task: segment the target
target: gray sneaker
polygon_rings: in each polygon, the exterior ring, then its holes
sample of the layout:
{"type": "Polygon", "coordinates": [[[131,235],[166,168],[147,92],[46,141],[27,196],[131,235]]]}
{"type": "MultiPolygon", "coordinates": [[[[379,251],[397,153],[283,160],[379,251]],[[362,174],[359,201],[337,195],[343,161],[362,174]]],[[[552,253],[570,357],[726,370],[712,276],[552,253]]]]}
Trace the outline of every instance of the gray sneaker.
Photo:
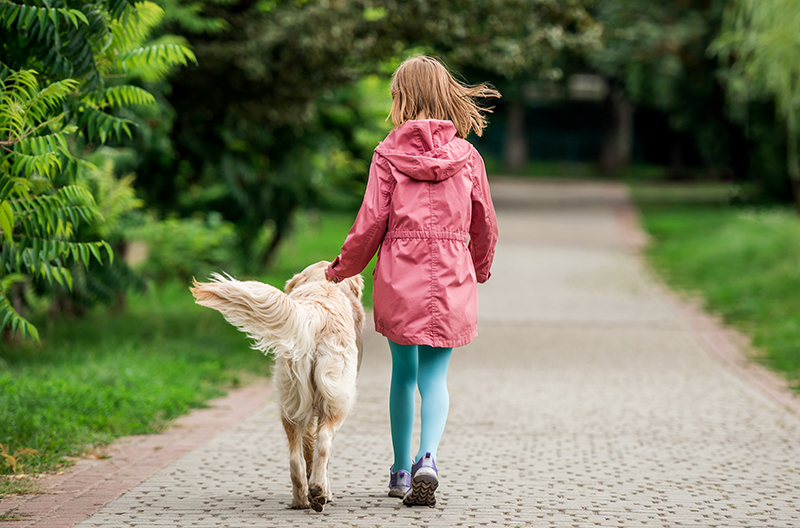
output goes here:
{"type": "Polygon", "coordinates": [[[403,499],[403,503],[408,506],[425,505],[432,507],[436,504],[435,492],[439,485],[438,472],[432,455],[428,452],[419,460],[412,467],[411,487],[405,495],[403,499]]]}
{"type": "Polygon", "coordinates": [[[397,498],[403,498],[411,486],[411,474],[404,470],[400,470],[394,473],[393,466],[390,469],[389,496],[397,498]]]}

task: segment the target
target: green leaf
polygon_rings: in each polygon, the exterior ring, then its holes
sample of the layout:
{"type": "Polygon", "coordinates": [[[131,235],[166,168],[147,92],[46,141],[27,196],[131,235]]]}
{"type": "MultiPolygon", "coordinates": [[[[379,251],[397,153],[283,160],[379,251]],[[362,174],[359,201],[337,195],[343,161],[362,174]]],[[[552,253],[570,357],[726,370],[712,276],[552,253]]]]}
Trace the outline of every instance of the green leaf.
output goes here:
{"type": "Polygon", "coordinates": [[[25,327],[33,340],[38,342],[39,340],[40,342],[40,337],[37,328],[33,325],[26,321],[25,322],[25,327]]]}
{"type": "Polygon", "coordinates": [[[110,263],[113,264],[114,257],[114,253],[111,247],[106,241],[103,241],[99,243],[105,248],[108,253],[110,263]]]}
{"type": "Polygon", "coordinates": [[[26,278],[24,275],[17,273],[6,275],[0,278],[0,293],[7,291],[13,283],[25,282],[26,278]]]}
{"type": "Polygon", "coordinates": [[[98,141],[103,144],[108,137],[114,135],[117,140],[122,140],[122,130],[126,131],[129,137],[131,136],[128,125],[136,125],[132,121],[110,115],[92,107],[86,107],[79,118],[79,124],[86,127],[88,132],[87,136],[92,141],[98,141]]]}
{"type": "Polygon", "coordinates": [[[40,253],[41,239],[36,236],[33,240],[33,244],[32,251],[33,255],[32,266],[34,273],[38,272],[40,267],[43,262],[40,258],[40,253]]]}
{"type": "Polygon", "coordinates": [[[84,244],[80,244],[76,246],[79,248],[81,256],[81,260],[83,261],[85,268],[89,269],[89,261],[90,255],[88,247],[84,244]]]}
{"type": "Polygon", "coordinates": [[[71,291],[73,288],[73,281],[72,276],[68,268],[62,268],[61,271],[62,275],[66,281],[67,282],[67,286],[71,291]]]}
{"type": "Polygon", "coordinates": [[[156,104],[156,100],[154,96],[147,91],[137,86],[124,85],[108,88],[103,94],[103,102],[109,105],[114,106],[151,105],[156,104]]]}
{"type": "Polygon", "coordinates": [[[18,314],[4,294],[5,293],[0,292],[0,312],[5,312],[3,319],[2,325],[0,325],[0,329],[11,327],[12,333],[16,333],[20,328],[23,334],[29,334],[33,340],[39,341],[39,336],[38,331],[35,326],[31,324],[25,319],[18,314]]]}
{"type": "Polygon", "coordinates": [[[42,259],[41,262],[42,275],[45,276],[48,281],[48,283],[52,285],[53,281],[52,267],[50,263],[46,260],[42,259]]]}
{"type": "Polygon", "coordinates": [[[13,243],[13,237],[12,239],[14,220],[14,214],[10,204],[5,201],[0,204],[0,227],[7,242],[13,243]]]}
{"type": "Polygon", "coordinates": [[[178,43],[161,43],[137,48],[121,54],[116,58],[115,65],[121,72],[149,79],[156,78],[166,73],[174,66],[181,65],[186,66],[191,62],[197,64],[196,57],[189,47],[178,43]]]}
{"type": "MultiPolygon", "coordinates": [[[[9,323],[9,322],[14,315],[16,313],[12,310],[7,310],[3,319],[2,325],[0,325],[0,328],[5,328],[9,323]]],[[[0,300],[5,300],[3,299],[5,298],[1,299],[0,300]]]]}
{"type": "Polygon", "coordinates": [[[59,266],[55,266],[53,267],[52,268],[52,276],[59,285],[63,287],[64,285],[64,279],[62,276],[61,272],[61,268],[59,266]]]}
{"type": "Polygon", "coordinates": [[[98,263],[102,264],[102,258],[97,245],[91,244],[87,244],[88,247],[93,256],[95,257],[98,262],[98,263]]]}

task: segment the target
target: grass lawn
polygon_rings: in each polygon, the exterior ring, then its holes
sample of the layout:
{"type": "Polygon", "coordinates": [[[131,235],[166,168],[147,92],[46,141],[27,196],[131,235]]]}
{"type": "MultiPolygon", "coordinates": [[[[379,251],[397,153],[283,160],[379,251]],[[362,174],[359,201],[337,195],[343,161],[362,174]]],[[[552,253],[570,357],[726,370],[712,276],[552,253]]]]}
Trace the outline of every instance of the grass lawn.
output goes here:
{"type": "MultiPolygon", "coordinates": [[[[0,442],[12,456],[22,448],[36,450],[38,454],[16,457],[22,465],[12,468],[8,458],[0,456],[0,473],[33,473],[57,469],[93,447],[109,443],[117,436],[161,431],[176,417],[198,407],[229,389],[269,374],[271,361],[250,348],[244,335],[226,323],[218,312],[195,305],[187,285],[168,284],[147,294],[131,297],[127,307],[119,313],[99,308],[78,320],[37,321],[42,339],[41,343],[26,343],[0,348],[0,442]]],[[[307,214],[300,215],[295,234],[283,247],[272,269],[259,279],[281,287],[285,281],[307,264],[336,256],[354,217],[350,214],[307,214]]],[[[0,494],[15,491],[10,481],[0,480],[0,494]]],[[[369,291],[365,293],[365,302],[371,305],[371,273],[367,271],[369,291]]]]}
{"type": "Polygon", "coordinates": [[[635,181],[652,181],[663,180],[668,172],[668,167],[659,165],[639,164],[634,164],[627,168],[612,175],[604,174],[600,171],[597,163],[591,162],[549,161],[535,160],[527,162],[522,170],[514,171],[507,170],[500,159],[492,156],[486,156],[484,159],[488,174],[536,178],[555,178],[584,179],[635,181]]]}
{"type": "MultiPolygon", "coordinates": [[[[733,207],[721,204],[718,200],[688,202],[672,199],[657,201],[654,189],[648,189],[644,195],[649,198],[639,202],[644,225],[654,241],[647,251],[647,256],[652,265],[674,289],[705,298],[708,309],[721,315],[725,321],[752,337],[753,344],[761,353],[758,359],[770,367],[785,374],[800,392],[800,217],[793,209],[781,207],[733,207]]],[[[641,191],[634,188],[632,195],[642,197],[641,191]]]]}

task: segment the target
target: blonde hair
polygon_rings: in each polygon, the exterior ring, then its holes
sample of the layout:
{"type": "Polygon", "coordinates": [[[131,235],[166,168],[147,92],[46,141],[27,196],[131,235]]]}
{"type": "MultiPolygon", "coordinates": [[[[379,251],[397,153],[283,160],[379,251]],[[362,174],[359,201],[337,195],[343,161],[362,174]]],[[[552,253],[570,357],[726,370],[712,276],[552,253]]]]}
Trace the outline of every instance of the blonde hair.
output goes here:
{"type": "Polygon", "coordinates": [[[486,84],[472,86],[463,84],[453,78],[443,63],[434,58],[425,56],[415,56],[404,61],[397,69],[392,77],[391,90],[393,101],[390,115],[393,126],[398,127],[407,121],[415,119],[422,111],[428,119],[450,120],[455,125],[458,137],[466,138],[473,129],[479,137],[488,123],[482,112],[491,112],[492,108],[483,108],[474,101],[478,97],[501,97],[500,93],[486,84]]]}

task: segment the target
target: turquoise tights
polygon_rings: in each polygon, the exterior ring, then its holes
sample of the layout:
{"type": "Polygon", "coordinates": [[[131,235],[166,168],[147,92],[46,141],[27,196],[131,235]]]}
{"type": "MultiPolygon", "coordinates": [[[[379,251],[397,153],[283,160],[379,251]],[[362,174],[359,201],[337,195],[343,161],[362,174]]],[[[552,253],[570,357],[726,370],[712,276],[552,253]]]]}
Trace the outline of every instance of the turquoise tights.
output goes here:
{"type": "Polygon", "coordinates": [[[434,458],[445,427],[449,406],[449,395],[446,382],[452,348],[441,348],[424,345],[400,345],[389,340],[392,357],[392,374],[390,396],[390,412],[391,430],[394,455],[394,471],[404,470],[410,471],[413,462],[411,456],[411,445],[415,408],[415,393],[418,386],[421,398],[421,434],[419,451],[414,460],[419,460],[426,452],[430,452],[434,458]]]}

